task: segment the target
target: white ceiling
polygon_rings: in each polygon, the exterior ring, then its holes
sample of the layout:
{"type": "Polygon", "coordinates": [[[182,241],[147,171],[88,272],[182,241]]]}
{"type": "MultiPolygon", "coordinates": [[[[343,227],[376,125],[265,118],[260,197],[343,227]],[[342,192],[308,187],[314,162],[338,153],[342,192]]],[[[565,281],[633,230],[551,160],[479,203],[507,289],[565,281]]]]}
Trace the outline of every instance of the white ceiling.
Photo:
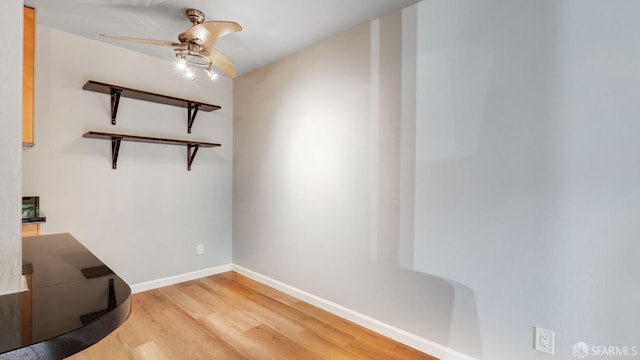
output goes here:
{"type": "Polygon", "coordinates": [[[100,38],[97,34],[102,33],[142,38],[176,41],[178,34],[189,28],[191,24],[184,15],[185,9],[194,8],[206,13],[206,21],[217,20],[236,21],[243,26],[243,31],[225,36],[217,43],[216,48],[226,54],[235,64],[240,75],[374,19],[415,3],[420,0],[55,0],[25,0],[25,5],[37,8],[37,23],[81,36],[105,42],[169,60],[173,60],[172,48],[100,38]]]}

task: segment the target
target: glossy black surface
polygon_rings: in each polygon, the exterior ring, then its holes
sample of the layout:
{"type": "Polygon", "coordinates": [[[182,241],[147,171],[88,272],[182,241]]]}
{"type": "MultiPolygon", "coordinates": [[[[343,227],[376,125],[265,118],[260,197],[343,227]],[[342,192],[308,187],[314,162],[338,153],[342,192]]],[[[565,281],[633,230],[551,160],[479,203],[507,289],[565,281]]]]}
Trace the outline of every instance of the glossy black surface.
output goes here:
{"type": "Polygon", "coordinates": [[[0,360],[13,359],[63,359],[92,345],[110,333],[123,323],[129,315],[131,291],[126,283],[69,234],[57,234],[23,238],[23,272],[27,273],[32,272],[31,303],[31,312],[25,303],[28,293],[22,293],[0,296],[0,360]]]}

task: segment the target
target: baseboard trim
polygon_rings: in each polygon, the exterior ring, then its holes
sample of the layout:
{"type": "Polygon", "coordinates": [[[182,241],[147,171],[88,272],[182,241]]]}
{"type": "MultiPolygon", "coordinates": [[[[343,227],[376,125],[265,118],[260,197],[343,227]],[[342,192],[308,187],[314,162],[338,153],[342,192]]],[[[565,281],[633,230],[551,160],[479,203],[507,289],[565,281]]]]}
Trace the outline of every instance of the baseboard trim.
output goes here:
{"type": "Polygon", "coordinates": [[[365,315],[330,301],[291,286],[269,277],[235,264],[231,264],[231,270],[294,297],[318,307],[333,314],[353,322],[359,325],[388,337],[406,345],[426,353],[443,360],[478,360],[478,359],[442,345],[418,336],[365,315]]]}
{"type": "Polygon", "coordinates": [[[132,293],[137,293],[150,290],[183,282],[197,279],[230,271],[233,269],[231,263],[219,266],[213,267],[182,274],[167,277],[131,285],[132,293]]]}

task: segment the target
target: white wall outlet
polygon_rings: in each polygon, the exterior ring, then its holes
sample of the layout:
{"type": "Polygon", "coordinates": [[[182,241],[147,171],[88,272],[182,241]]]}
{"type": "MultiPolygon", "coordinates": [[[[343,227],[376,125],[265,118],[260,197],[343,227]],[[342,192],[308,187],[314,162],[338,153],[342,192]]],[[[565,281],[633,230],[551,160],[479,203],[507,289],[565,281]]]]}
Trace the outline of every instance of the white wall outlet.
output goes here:
{"type": "Polygon", "coordinates": [[[554,347],[555,335],[553,331],[548,330],[536,327],[535,326],[534,335],[534,349],[540,352],[545,353],[550,355],[554,355],[554,347]]]}
{"type": "Polygon", "coordinates": [[[203,244],[198,244],[197,247],[196,252],[197,250],[197,255],[199,256],[204,254],[204,248],[203,244]]]}

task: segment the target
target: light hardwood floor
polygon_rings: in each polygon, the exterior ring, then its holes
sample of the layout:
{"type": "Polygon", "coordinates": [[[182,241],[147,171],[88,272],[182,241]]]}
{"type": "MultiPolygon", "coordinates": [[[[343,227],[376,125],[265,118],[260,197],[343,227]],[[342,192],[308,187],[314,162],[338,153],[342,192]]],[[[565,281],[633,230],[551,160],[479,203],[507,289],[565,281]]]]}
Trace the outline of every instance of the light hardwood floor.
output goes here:
{"type": "Polygon", "coordinates": [[[120,328],[95,345],[69,358],[73,360],[138,359],[142,360],[205,359],[324,359],[383,359],[387,360],[414,359],[438,360],[432,357],[406,346],[233,272],[208,277],[133,295],[131,316],[120,328]]]}

